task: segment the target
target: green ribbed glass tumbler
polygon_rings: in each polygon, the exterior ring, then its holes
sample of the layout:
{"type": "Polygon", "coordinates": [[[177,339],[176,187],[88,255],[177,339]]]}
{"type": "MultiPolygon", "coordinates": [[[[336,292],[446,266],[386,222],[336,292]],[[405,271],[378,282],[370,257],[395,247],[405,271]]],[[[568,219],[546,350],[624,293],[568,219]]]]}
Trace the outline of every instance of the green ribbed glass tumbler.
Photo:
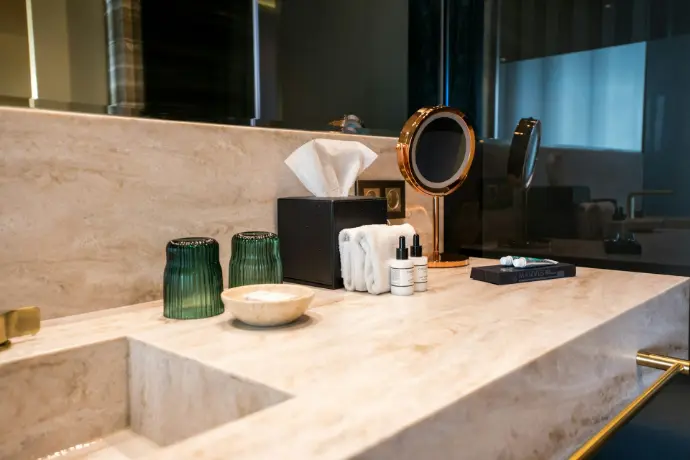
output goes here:
{"type": "Polygon", "coordinates": [[[259,231],[251,231],[237,234],[232,237],[232,252],[229,267],[229,288],[255,284],[279,284],[283,282],[283,269],[278,236],[274,233],[259,231]]]}
{"type": "Polygon", "coordinates": [[[166,263],[164,275],[164,317],[178,319],[195,319],[211,317],[224,312],[224,306],[220,296],[223,288],[222,271],[219,259],[219,243],[212,238],[200,237],[174,239],[166,245],[166,263]]]}

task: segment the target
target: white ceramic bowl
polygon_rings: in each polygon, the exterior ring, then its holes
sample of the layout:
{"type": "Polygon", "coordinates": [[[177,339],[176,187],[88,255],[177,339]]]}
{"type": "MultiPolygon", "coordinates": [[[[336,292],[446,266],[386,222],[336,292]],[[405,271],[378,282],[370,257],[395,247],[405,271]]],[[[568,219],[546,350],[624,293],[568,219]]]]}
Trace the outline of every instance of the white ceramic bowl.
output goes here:
{"type": "Polygon", "coordinates": [[[303,286],[284,284],[261,284],[259,285],[250,285],[227,289],[222,292],[221,297],[226,309],[230,311],[236,318],[247,324],[255,326],[279,326],[295,321],[307,310],[314,297],[314,290],[303,286]],[[258,291],[289,295],[294,297],[284,300],[248,300],[246,296],[258,291]]]}

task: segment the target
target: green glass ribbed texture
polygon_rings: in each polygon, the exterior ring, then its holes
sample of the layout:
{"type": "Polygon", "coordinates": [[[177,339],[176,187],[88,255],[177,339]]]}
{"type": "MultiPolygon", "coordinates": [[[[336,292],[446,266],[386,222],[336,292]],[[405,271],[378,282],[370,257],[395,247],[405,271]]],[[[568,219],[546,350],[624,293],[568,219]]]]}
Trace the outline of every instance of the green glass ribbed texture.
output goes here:
{"type": "Polygon", "coordinates": [[[200,237],[174,239],[166,245],[166,265],[164,275],[164,317],[178,319],[195,319],[211,317],[224,312],[224,306],[220,296],[223,288],[222,271],[219,259],[219,243],[212,238],[200,237]]]}
{"type": "Polygon", "coordinates": [[[268,232],[253,231],[240,233],[233,236],[232,241],[232,253],[229,265],[229,287],[235,287],[256,284],[279,284],[283,282],[283,269],[278,235],[268,232]]]}

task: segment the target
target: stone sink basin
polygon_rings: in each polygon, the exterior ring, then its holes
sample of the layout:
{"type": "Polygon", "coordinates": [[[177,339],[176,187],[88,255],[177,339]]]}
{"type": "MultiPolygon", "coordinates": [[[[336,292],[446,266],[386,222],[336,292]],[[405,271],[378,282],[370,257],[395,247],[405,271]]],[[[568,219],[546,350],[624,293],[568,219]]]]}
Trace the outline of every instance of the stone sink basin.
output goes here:
{"type": "Polygon", "coordinates": [[[236,420],[286,400],[289,395],[260,384],[238,378],[230,374],[129,338],[121,338],[14,361],[0,366],[0,405],[3,421],[0,431],[0,458],[6,460],[20,460],[48,458],[72,459],[103,455],[115,459],[131,459],[144,457],[162,448],[181,441],[223,424],[236,420]]]}

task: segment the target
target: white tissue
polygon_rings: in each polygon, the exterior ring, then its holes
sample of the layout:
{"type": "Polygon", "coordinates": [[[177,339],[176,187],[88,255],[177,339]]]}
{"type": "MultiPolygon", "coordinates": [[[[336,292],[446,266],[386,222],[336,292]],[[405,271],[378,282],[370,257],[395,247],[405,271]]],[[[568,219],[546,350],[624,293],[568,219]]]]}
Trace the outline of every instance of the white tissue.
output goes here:
{"type": "Polygon", "coordinates": [[[286,165],[290,168],[305,187],[316,197],[346,197],[360,173],[370,166],[377,157],[376,153],[358,141],[346,141],[322,139],[316,139],[306,143],[293,152],[285,161],[286,165]]]}

